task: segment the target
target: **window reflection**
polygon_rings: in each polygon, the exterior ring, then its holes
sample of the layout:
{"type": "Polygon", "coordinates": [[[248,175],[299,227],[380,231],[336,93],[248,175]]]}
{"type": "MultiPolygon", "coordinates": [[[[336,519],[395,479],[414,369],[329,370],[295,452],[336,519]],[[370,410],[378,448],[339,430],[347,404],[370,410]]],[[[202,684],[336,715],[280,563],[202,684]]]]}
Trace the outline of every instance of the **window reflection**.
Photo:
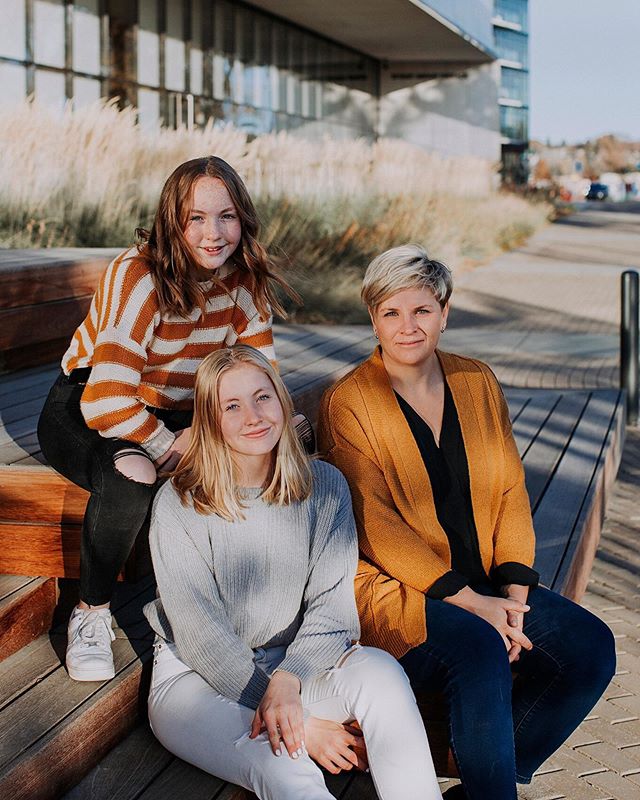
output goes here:
{"type": "Polygon", "coordinates": [[[103,94],[120,97],[121,104],[137,104],[140,123],[149,129],[160,124],[206,124],[209,120],[232,121],[250,133],[278,130],[298,131],[315,137],[330,132],[338,136],[373,136],[377,62],[305,30],[235,0],[37,0],[2,0],[3,25],[0,29],[0,104],[34,89],[36,96],[57,107],[62,107],[70,91],[75,108],[89,104],[103,94]],[[26,22],[29,3],[33,60],[28,59],[26,22]]]}

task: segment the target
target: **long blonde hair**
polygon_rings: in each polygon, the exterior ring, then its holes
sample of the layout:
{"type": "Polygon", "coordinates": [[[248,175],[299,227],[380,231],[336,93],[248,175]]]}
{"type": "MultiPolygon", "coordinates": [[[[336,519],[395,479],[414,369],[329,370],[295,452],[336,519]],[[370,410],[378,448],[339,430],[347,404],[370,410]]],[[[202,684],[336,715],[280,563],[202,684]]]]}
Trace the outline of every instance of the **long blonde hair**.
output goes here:
{"type": "Polygon", "coordinates": [[[278,373],[263,354],[248,345],[237,345],[210,353],[201,363],[196,373],[194,397],[194,412],[189,445],[171,479],[185,506],[191,499],[196,510],[202,514],[216,514],[227,520],[232,521],[244,518],[242,488],[238,486],[238,468],[221,431],[221,409],[219,399],[219,386],[222,375],[240,364],[252,364],[264,372],[271,382],[283,410],[284,422],[281,438],[276,446],[268,484],[263,490],[260,497],[269,504],[285,505],[306,499],[310,494],[312,486],[312,475],[309,460],[294,430],[292,423],[293,406],[289,393],[278,373]]]}

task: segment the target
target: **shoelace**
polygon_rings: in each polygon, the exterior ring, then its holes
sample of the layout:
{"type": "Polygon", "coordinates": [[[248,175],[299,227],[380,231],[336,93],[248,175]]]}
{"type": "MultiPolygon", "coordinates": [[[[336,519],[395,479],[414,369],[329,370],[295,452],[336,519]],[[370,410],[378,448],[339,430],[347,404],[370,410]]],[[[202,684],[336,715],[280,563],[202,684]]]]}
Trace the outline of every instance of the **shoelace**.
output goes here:
{"type": "Polygon", "coordinates": [[[106,630],[111,641],[115,640],[115,634],[112,628],[108,623],[106,617],[95,611],[90,611],[85,615],[76,632],[75,639],[80,641],[83,645],[88,647],[99,646],[105,646],[107,643],[104,637],[104,633],[106,630]]]}

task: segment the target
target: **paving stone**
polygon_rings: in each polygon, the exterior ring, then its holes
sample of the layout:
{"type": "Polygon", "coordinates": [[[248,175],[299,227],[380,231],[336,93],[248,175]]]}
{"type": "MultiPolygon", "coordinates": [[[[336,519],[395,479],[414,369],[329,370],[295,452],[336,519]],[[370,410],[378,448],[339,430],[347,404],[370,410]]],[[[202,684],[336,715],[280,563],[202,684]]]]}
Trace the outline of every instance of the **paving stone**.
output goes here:
{"type": "Polygon", "coordinates": [[[593,760],[621,774],[625,772],[640,771],[640,753],[637,748],[620,749],[606,741],[597,744],[589,745],[581,748],[581,752],[593,760]]]}
{"type": "MultiPolygon", "coordinates": [[[[621,709],[623,709],[637,716],[640,715],[640,696],[631,693],[623,697],[612,698],[610,701],[613,705],[621,709]]],[[[638,725],[640,735],[640,722],[638,725]]]]}
{"type": "Polygon", "coordinates": [[[621,776],[613,771],[609,770],[607,771],[589,775],[585,780],[592,786],[609,793],[617,800],[638,800],[638,785],[628,779],[621,776]]]}

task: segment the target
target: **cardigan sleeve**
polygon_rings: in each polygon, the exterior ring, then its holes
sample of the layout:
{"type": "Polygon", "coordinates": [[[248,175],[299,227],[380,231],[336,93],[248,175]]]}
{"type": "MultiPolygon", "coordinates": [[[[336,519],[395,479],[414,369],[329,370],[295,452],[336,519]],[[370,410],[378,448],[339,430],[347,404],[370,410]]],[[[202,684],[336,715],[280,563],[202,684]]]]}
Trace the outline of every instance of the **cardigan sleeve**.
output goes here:
{"type": "Polygon", "coordinates": [[[425,594],[435,582],[450,571],[450,565],[440,558],[416,530],[407,523],[396,507],[382,469],[377,462],[372,448],[352,409],[343,404],[331,392],[323,398],[318,425],[320,452],[344,474],[350,486],[361,554],[385,574],[425,594]]]}
{"type": "Polygon", "coordinates": [[[198,524],[195,510],[183,508],[174,492],[165,492],[155,504],[150,528],[150,546],[162,613],[166,616],[181,660],[196,672],[220,694],[250,708],[257,708],[269,683],[269,676],[254,663],[252,650],[235,632],[226,612],[216,584],[213,569],[200,554],[189,534],[189,516],[194,517],[193,524],[198,524]]]}
{"type": "Polygon", "coordinates": [[[488,382],[499,419],[500,433],[502,438],[505,464],[505,476],[499,513],[494,530],[494,554],[491,574],[499,583],[512,582],[532,586],[537,584],[537,573],[531,569],[535,555],[535,537],[528,494],[526,489],[524,468],[514,439],[507,403],[496,377],[490,369],[483,364],[485,377],[488,382]]]}

